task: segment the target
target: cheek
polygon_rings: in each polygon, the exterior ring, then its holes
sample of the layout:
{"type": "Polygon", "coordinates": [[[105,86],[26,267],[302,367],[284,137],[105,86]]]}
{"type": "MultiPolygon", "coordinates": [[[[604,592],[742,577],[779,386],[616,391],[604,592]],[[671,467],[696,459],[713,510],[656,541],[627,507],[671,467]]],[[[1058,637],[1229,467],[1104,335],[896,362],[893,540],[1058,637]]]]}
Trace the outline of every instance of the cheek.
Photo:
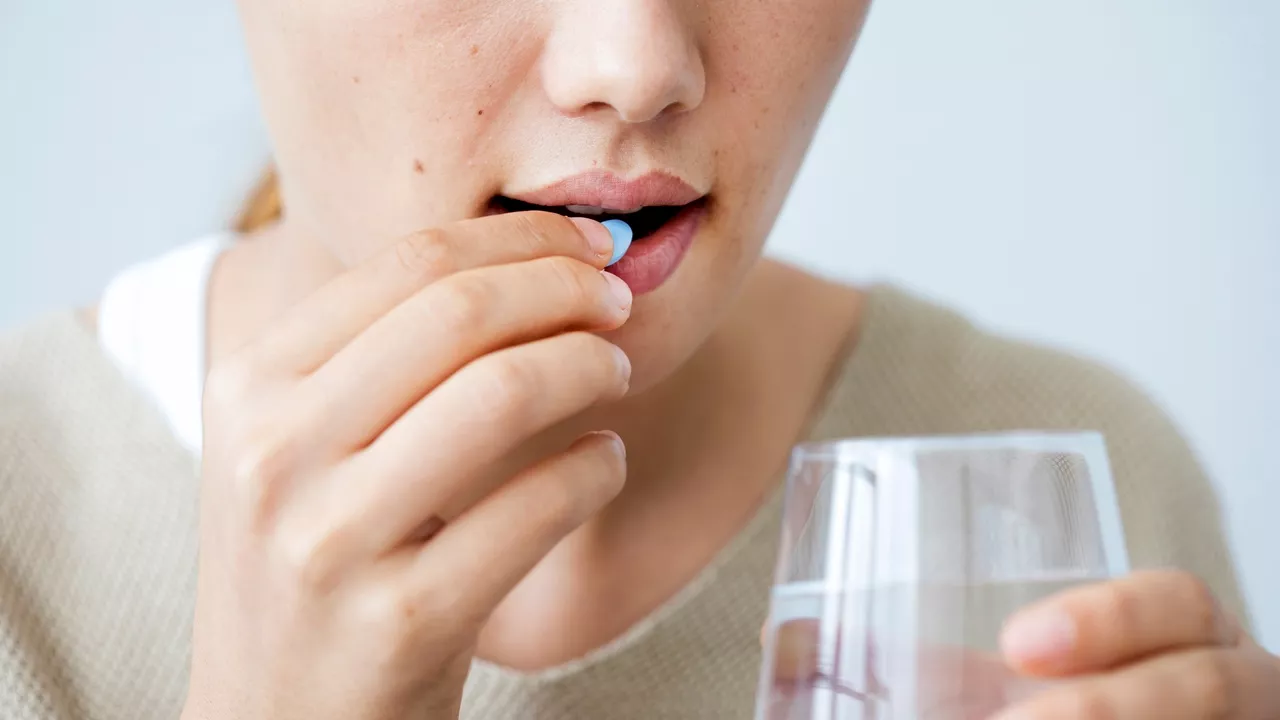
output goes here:
{"type": "MultiPolygon", "coordinates": [[[[494,1],[326,0],[306,3],[244,0],[244,20],[278,164],[286,181],[286,202],[292,213],[334,237],[392,237],[476,214],[476,200],[487,177],[484,151],[502,114],[502,98],[513,95],[512,85],[521,82],[520,64],[531,65],[538,49],[520,29],[525,17],[494,1]]],[[[361,247],[339,253],[354,262],[375,248],[361,247]]]]}
{"type": "Polygon", "coordinates": [[[811,111],[824,105],[827,93],[841,74],[866,17],[870,0],[791,0],[787,1],[751,3],[749,7],[733,6],[740,11],[718,21],[712,34],[712,45],[719,72],[731,95],[744,97],[764,111],[756,116],[790,112],[801,107],[811,111]]]}
{"type": "Polygon", "coordinates": [[[755,179],[756,183],[743,189],[744,200],[771,217],[778,210],[865,21],[870,0],[791,0],[782,2],[729,4],[739,11],[716,22],[709,53],[718,81],[716,90],[725,109],[725,164],[738,165],[732,171],[735,176],[755,179]]]}
{"type": "MultiPolygon", "coordinates": [[[[718,140],[713,163],[729,190],[717,200],[723,204],[672,280],[658,292],[640,299],[632,321],[621,332],[618,343],[635,354],[637,383],[672,370],[698,346],[727,309],[759,255],[831,93],[845,65],[864,20],[869,0],[804,0],[800,2],[761,3],[721,20],[714,18],[707,50],[709,94],[703,110],[718,140]]],[[[745,3],[725,3],[725,7],[740,11],[745,3]]]]}

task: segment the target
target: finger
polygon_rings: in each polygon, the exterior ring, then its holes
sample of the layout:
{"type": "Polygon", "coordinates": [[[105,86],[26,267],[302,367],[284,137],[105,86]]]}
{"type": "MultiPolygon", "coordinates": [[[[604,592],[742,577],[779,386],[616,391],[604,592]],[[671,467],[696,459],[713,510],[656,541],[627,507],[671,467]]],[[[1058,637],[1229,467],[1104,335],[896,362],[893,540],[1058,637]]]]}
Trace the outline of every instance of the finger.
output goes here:
{"type": "Polygon", "coordinates": [[[1025,674],[1055,676],[1101,671],[1157,653],[1196,646],[1229,644],[1234,636],[1210,589],[1192,574],[1174,571],[1153,571],[1138,573],[1116,581],[1073,589],[1033,606],[1013,616],[1002,633],[1001,646],[1007,661],[1025,674]]]}
{"type": "Polygon", "coordinates": [[[774,654],[774,675],[777,680],[787,682],[804,682],[812,679],[818,673],[818,660],[820,625],[819,621],[812,619],[789,620],[777,628],[772,650],[774,654]]]}
{"type": "Polygon", "coordinates": [[[625,395],[631,364],[617,347],[592,334],[580,332],[560,335],[487,355],[463,368],[407,412],[367,448],[349,457],[317,492],[323,493],[318,503],[298,502],[295,512],[309,521],[342,528],[337,534],[352,539],[351,551],[356,558],[381,554],[399,545],[434,515],[449,521],[493,490],[492,484],[501,480],[484,471],[531,436],[602,401],[625,395]]]}
{"type": "Polygon", "coordinates": [[[413,404],[467,363],[494,351],[569,330],[603,331],[617,328],[628,316],[633,298],[625,282],[575,259],[554,257],[457,273],[424,289],[381,318],[302,383],[303,415],[316,420],[305,434],[337,457],[368,444],[413,404]]]}
{"type": "Polygon", "coordinates": [[[546,212],[519,212],[464,221],[442,228],[423,231],[399,240],[364,263],[339,276],[285,313],[268,334],[249,348],[258,366],[272,372],[306,374],[314,371],[372,323],[424,287],[451,274],[479,267],[519,262],[543,257],[566,256],[603,269],[612,253],[612,239],[607,229],[597,222],[583,218],[569,218],[546,212]]]}
{"type": "Polygon", "coordinates": [[[561,540],[611,501],[621,490],[626,476],[625,450],[621,440],[614,433],[595,433],[579,440],[568,451],[534,466],[502,486],[443,529],[433,540],[417,550],[403,551],[415,553],[408,594],[421,598],[424,606],[436,608],[440,616],[478,628],[502,599],[561,540]]]}
{"type": "Polygon", "coordinates": [[[1159,718],[1163,720],[1190,720],[1280,717],[1280,672],[1266,654],[1236,648],[1209,648],[1166,654],[1118,671],[1078,680],[1056,687],[1008,709],[998,716],[997,720],[1078,720],[1082,718],[1159,718]]]}

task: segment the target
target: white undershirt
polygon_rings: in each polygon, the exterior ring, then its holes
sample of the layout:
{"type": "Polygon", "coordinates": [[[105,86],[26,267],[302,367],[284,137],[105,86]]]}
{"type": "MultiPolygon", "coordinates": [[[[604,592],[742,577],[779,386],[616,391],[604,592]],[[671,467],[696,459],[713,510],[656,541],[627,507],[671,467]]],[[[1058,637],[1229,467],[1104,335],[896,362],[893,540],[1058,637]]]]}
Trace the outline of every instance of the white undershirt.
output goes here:
{"type": "Polygon", "coordinates": [[[105,352],[135,384],[152,398],[169,422],[178,440],[198,455],[200,451],[202,435],[202,402],[205,372],[207,294],[210,273],[219,255],[235,238],[230,234],[208,236],[126,269],[109,283],[98,306],[98,335],[105,352]]]}

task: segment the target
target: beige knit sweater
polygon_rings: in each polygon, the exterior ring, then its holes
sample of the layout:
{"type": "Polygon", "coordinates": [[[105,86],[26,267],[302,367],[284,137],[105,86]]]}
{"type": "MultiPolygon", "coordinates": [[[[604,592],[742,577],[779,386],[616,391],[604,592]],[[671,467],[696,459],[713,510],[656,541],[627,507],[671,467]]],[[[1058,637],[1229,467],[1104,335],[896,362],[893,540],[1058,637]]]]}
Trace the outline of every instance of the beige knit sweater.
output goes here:
{"type": "MultiPolygon", "coordinates": [[[[174,439],[158,412],[123,378],[72,314],[52,316],[0,343],[0,717],[9,720],[177,718],[184,698],[196,572],[198,463],[174,439]]],[[[840,376],[812,434],[816,438],[1035,429],[1099,429],[1108,440],[1133,566],[1177,565],[1203,575],[1233,610],[1242,610],[1231,562],[1220,529],[1217,504],[1204,475],[1178,433],[1151,403],[1114,375],[1078,359],[989,336],[955,315],[891,289],[872,291],[862,341],[840,376]]],[[[766,610],[778,531],[778,504],[775,498],[700,577],[650,617],[606,647],[566,666],[528,676],[477,662],[466,690],[465,720],[520,718],[750,718],[759,659],[758,631],[766,610]]]]}

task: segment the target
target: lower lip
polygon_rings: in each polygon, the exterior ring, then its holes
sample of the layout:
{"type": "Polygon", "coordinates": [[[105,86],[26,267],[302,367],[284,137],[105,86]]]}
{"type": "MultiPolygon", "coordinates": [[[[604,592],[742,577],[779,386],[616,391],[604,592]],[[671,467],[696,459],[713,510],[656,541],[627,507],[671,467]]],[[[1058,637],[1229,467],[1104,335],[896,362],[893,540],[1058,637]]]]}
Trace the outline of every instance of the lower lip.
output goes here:
{"type": "Polygon", "coordinates": [[[641,295],[655,291],[672,276],[684,258],[695,236],[706,211],[705,204],[700,202],[686,208],[649,236],[634,242],[624,257],[606,270],[625,281],[635,295],[641,295]]]}

